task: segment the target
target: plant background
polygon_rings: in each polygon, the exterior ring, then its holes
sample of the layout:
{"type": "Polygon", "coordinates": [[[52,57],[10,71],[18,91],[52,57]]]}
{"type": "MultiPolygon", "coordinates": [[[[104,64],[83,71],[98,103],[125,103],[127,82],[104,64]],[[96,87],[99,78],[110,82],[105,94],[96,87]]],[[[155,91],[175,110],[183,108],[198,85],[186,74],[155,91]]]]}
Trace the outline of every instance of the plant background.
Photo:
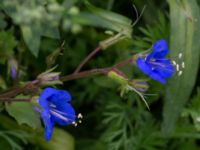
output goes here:
{"type": "MultiPolygon", "coordinates": [[[[129,93],[120,98],[118,87],[119,86],[105,76],[99,75],[67,82],[57,88],[69,90],[73,98],[72,103],[76,111],[82,113],[84,117],[82,123],[78,127],[70,126],[62,127],[56,126],[51,140],[48,144],[43,138],[43,129],[37,114],[35,114],[31,105],[26,103],[0,103],[0,149],[7,150],[20,150],[24,149],[37,150],[43,149],[52,150],[91,150],[165,150],[196,150],[200,148],[200,83],[199,73],[200,37],[200,33],[199,29],[200,23],[200,1],[196,0],[161,0],[131,0],[127,1],[121,0],[96,0],[92,1],[76,0],[34,0],[30,1],[22,0],[0,0],[0,87],[2,91],[6,90],[13,86],[35,79],[37,75],[49,68],[57,65],[56,71],[61,72],[61,75],[71,74],[83,58],[103,40],[111,36],[104,31],[120,32],[122,29],[126,29],[131,36],[131,38],[121,41],[96,55],[83,69],[87,69],[110,66],[119,61],[130,57],[138,52],[149,49],[154,41],[161,39],[166,39],[170,46],[170,52],[169,56],[175,58],[180,52],[183,53],[183,60],[177,61],[184,61],[186,65],[182,76],[174,75],[169,81],[167,85],[161,85],[153,80],[148,80],[150,87],[147,93],[146,98],[151,110],[149,111],[139,97],[134,93],[129,93]],[[19,65],[18,78],[13,81],[10,76],[9,67],[9,61],[15,59],[19,65]],[[145,5],[145,10],[137,24],[133,26],[130,24],[137,19],[137,14],[132,4],[137,8],[140,14],[145,5]],[[66,43],[61,47],[63,42],[66,43]]],[[[122,70],[132,78],[147,78],[133,64],[122,67],[122,70]]],[[[20,95],[17,97],[29,97],[32,95],[20,95]]]]}

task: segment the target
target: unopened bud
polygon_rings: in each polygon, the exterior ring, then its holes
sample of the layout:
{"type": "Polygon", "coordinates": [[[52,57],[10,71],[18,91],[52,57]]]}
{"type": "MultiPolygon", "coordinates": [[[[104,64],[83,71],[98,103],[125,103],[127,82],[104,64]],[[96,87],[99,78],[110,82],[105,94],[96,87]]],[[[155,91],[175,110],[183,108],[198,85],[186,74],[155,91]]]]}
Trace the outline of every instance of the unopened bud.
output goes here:
{"type": "Polygon", "coordinates": [[[130,38],[131,36],[132,30],[130,31],[126,29],[125,29],[121,31],[115,35],[112,36],[107,39],[100,42],[99,44],[102,50],[104,50],[120,41],[126,39],[126,38],[130,38]]]}
{"type": "Polygon", "coordinates": [[[16,59],[12,58],[8,60],[8,65],[9,73],[11,77],[13,80],[16,79],[17,75],[18,67],[18,61],[17,63],[16,59]]]}
{"type": "Polygon", "coordinates": [[[119,84],[123,85],[128,84],[128,79],[127,79],[123,76],[115,71],[109,71],[108,74],[109,79],[110,78],[119,84]]]}
{"type": "Polygon", "coordinates": [[[53,69],[50,69],[44,72],[37,76],[37,80],[38,80],[40,85],[45,86],[53,85],[58,84],[62,84],[62,83],[59,79],[59,74],[61,73],[57,72],[51,72],[56,68],[51,68],[53,69]]]}
{"type": "Polygon", "coordinates": [[[146,81],[146,80],[139,79],[135,79],[130,82],[128,83],[133,87],[138,91],[141,92],[143,92],[143,93],[147,91],[149,87],[146,81]]]}

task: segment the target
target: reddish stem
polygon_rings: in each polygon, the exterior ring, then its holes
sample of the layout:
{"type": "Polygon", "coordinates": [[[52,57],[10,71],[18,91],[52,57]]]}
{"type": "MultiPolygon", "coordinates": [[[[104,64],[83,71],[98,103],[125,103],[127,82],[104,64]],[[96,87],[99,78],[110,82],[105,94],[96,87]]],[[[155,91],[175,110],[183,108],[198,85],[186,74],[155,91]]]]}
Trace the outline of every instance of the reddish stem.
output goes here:
{"type": "Polygon", "coordinates": [[[131,58],[125,60],[118,63],[113,66],[115,68],[119,68],[119,67],[123,66],[132,62],[134,62],[134,58],[131,57],[131,58]]]}
{"type": "MultiPolygon", "coordinates": [[[[60,78],[61,81],[68,81],[77,79],[93,75],[100,74],[107,74],[109,71],[117,69],[122,66],[132,62],[135,60],[133,58],[129,58],[129,59],[122,61],[111,67],[101,68],[94,69],[86,71],[80,72],[76,72],[78,73],[74,74],[75,73],[61,77],[60,78]]],[[[2,94],[0,94],[0,101],[11,101],[11,98],[9,97],[13,97],[17,95],[26,91],[32,91],[30,92],[35,93],[39,90],[36,89],[38,88],[33,86],[38,83],[38,80],[34,80],[34,81],[28,83],[22,87],[14,88],[13,90],[6,92],[2,94]]],[[[13,100],[20,101],[24,101],[26,100],[18,99],[14,99],[13,100]]]]}
{"type": "Polygon", "coordinates": [[[107,74],[109,71],[117,69],[122,66],[132,62],[135,60],[133,58],[129,58],[129,59],[122,61],[111,67],[103,68],[99,68],[85,71],[74,74],[72,74],[61,77],[60,78],[61,81],[68,81],[76,79],[82,78],[93,75],[100,74],[107,74]]]}
{"type": "Polygon", "coordinates": [[[17,87],[12,90],[1,94],[0,97],[1,98],[12,97],[17,95],[18,94],[28,90],[29,91],[35,92],[37,90],[32,86],[37,83],[38,83],[38,80],[33,80],[35,81],[29,82],[25,85],[22,87],[17,87]]]}
{"type": "Polygon", "coordinates": [[[97,53],[101,50],[101,47],[99,46],[97,47],[84,59],[83,59],[79,65],[74,72],[74,74],[78,73],[87,62],[97,53]]]}
{"type": "Polygon", "coordinates": [[[17,99],[13,98],[0,98],[0,102],[30,102],[32,100],[30,99],[23,99],[15,98],[17,99]]]}
{"type": "Polygon", "coordinates": [[[74,74],[72,74],[61,77],[60,78],[61,81],[68,81],[77,79],[82,78],[93,75],[100,74],[106,74],[111,68],[109,67],[107,68],[99,68],[85,71],[74,74]]]}

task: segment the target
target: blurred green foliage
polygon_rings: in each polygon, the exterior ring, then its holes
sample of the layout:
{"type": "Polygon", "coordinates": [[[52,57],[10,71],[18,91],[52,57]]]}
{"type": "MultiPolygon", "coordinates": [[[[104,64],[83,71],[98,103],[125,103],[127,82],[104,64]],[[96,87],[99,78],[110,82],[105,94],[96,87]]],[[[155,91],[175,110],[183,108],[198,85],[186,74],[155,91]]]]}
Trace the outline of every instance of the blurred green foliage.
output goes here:
{"type": "Polygon", "coordinates": [[[200,55],[200,43],[197,41],[200,37],[200,33],[199,29],[200,23],[200,11],[196,1],[192,0],[189,2],[186,0],[176,2],[172,0],[169,1],[171,12],[171,39],[171,49],[176,49],[176,51],[173,51],[169,54],[173,57],[177,56],[180,51],[183,55],[183,59],[178,62],[183,61],[185,64],[185,68],[183,69],[184,73],[183,75],[177,78],[172,79],[169,84],[167,88],[167,92],[165,96],[164,118],[163,128],[164,128],[166,134],[172,131],[178,116],[182,110],[184,105],[190,97],[191,93],[196,82],[196,76],[198,71],[200,55]],[[174,81],[177,83],[174,85],[174,81]],[[185,22],[184,24],[181,22],[185,22]],[[180,88],[180,90],[176,90],[180,88]]]}
{"type": "MultiPolygon", "coordinates": [[[[61,72],[62,75],[70,74],[86,56],[91,50],[98,46],[100,42],[121,32],[128,38],[119,41],[94,57],[83,69],[88,69],[100,67],[108,67],[139,52],[151,48],[152,43],[159,39],[165,39],[169,42],[170,48],[170,56],[175,57],[182,51],[186,67],[180,77],[176,74],[170,80],[168,85],[161,85],[154,81],[149,81],[150,86],[149,90],[145,96],[147,101],[150,106],[150,111],[148,111],[138,95],[134,93],[129,93],[121,97],[118,85],[105,76],[94,76],[65,83],[57,88],[69,90],[73,97],[72,103],[77,112],[81,112],[84,116],[82,124],[77,127],[70,126],[62,127],[57,126],[54,131],[51,141],[47,143],[43,138],[43,128],[40,123],[39,117],[29,104],[21,103],[2,103],[0,106],[0,149],[11,150],[20,150],[24,149],[37,150],[43,149],[52,150],[91,150],[162,150],[196,150],[200,148],[199,140],[200,138],[200,117],[199,64],[200,46],[198,41],[200,38],[199,32],[200,8],[197,0],[170,0],[166,1],[152,0],[147,1],[143,0],[122,1],[124,0],[92,1],[70,0],[34,0],[30,1],[22,0],[0,0],[0,87],[1,91],[8,90],[11,86],[23,85],[25,81],[29,81],[35,79],[37,75],[52,67],[57,65],[56,71],[61,72]],[[19,67],[17,78],[13,81],[10,76],[8,69],[8,60],[13,57],[18,61],[19,67]],[[146,9],[137,24],[133,26],[133,23],[136,19],[137,14],[134,9],[133,3],[140,13],[146,4],[146,9]]],[[[147,78],[132,64],[120,68],[131,78],[147,78]]],[[[19,95],[28,98],[33,95],[19,95]]]]}

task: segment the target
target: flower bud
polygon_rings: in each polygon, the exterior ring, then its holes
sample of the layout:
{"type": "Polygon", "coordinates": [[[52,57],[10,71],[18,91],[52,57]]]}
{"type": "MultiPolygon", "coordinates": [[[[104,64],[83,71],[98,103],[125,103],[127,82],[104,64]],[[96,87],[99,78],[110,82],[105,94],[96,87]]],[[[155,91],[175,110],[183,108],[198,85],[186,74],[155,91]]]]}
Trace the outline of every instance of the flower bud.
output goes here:
{"type": "Polygon", "coordinates": [[[126,39],[126,38],[130,38],[131,36],[132,31],[122,30],[122,31],[112,36],[107,39],[100,42],[99,44],[102,50],[104,50],[120,41],[126,39]]]}
{"type": "Polygon", "coordinates": [[[53,68],[48,70],[38,75],[37,78],[39,85],[46,86],[48,86],[58,84],[62,84],[62,80],[61,82],[59,78],[60,73],[58,72],[52,72],[55,68],[55,67],[53,68]]]}
{"type": "Polygon", "coordinates": [[[143,93],[147,91],[149,87],[146,81],[147,80],[139,79],[135,79],[131,81],[128,83],[138,91],[143,93]]]}
{"type": "Polygon", "coordinates": [[[112,70],[113,71],[109,71],[108,73],[108,77],[110,78],[119,84],[124,85],[128,84],[128,79],[127,79],[121,74],[117,72],[112,70]]]}
{"type": "Polygon", "coordinates": [[[13,80],[16,79],[17,75],[18,67],[18,62],[15,60],[17,59],[11,58],[8,60],[8,70],[10,75],[13,80]]]}

